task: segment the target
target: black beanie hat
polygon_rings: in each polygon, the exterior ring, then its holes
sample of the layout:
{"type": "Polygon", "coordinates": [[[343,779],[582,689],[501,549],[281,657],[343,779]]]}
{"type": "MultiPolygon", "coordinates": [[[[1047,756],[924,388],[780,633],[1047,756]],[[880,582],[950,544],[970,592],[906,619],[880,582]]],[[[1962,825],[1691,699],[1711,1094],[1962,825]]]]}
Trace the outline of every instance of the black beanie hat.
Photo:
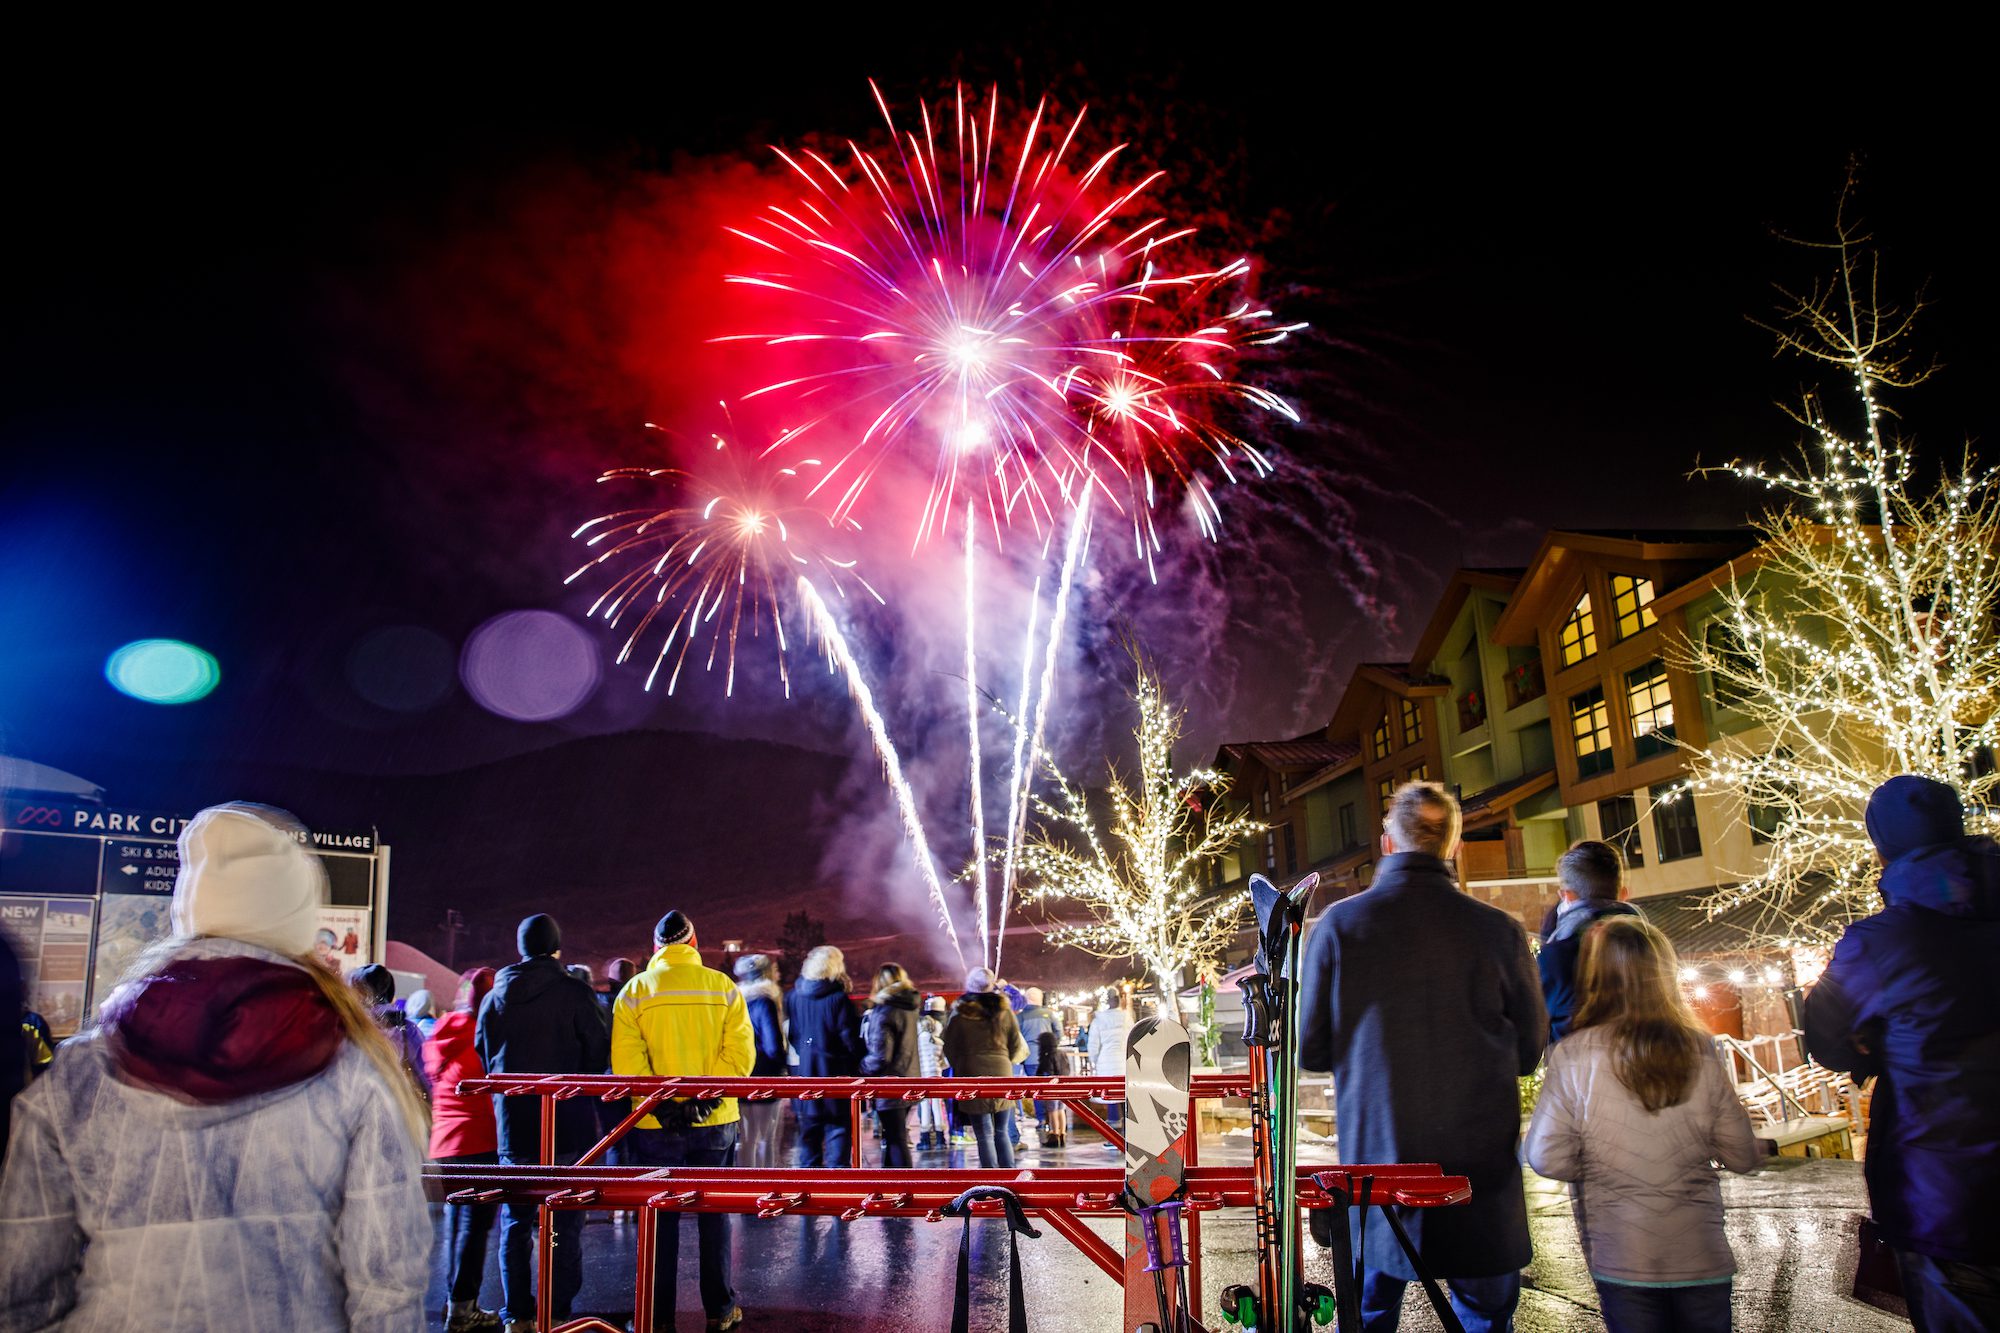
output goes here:
{"type": "Polygon", "coordinates": [[[355,970],[349,977],[349,983],[370,1005],[379,1006],[391,1003],[395,999],[396,979],[387,967],[377,964],[369,964],[355,970]]]}
{"type": "Polygon", "coordinates": [[[553,954],[561,948],[561,934],[559,926],[551,916],[539,913],[522,920],[517,931],[517,944],[522,958],[528,958],[553,954]]]}
{"type": "Polygon", "coordinates": [[[654,935],[656,945],[661,946],[691,942],[696,934],[692,922],[684,913],[675,910],[667,913],[656,925],[654,935]]]}

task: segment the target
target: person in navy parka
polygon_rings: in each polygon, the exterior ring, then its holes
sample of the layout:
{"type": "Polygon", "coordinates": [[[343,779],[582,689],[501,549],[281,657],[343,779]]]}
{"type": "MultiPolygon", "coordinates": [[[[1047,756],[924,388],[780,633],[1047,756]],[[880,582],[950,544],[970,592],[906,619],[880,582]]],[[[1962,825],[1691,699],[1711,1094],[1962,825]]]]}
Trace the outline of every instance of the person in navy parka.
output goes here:
{"type": "Polygon", "coordinates": [[[1917,1332],[2000,1328],[2000,845],[1989,837],[1965,837],[1961,801],[1952,786],[1927,778],[1907,774],[1890,779],[1870,796],[1865,825],[1881,859],[1883,910],[1848,927],[1823,975],[1806,998],[1804,1028],[1808,1052],[1823,1065],[1861,1077],[1876,1076],[1866,1168],[1873,1215],[1896,1254],[1917,1332]]]}

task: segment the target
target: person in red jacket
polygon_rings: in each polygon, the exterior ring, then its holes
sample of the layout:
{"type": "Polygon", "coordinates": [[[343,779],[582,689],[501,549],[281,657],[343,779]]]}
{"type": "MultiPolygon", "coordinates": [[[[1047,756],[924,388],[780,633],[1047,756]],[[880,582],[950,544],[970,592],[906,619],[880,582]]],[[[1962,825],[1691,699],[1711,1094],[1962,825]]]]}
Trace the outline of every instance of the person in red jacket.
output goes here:
{"type": "MultiPolygon", "coordinates": [[[[452,1012],[439,1019],[423,1050],[423,1062],[433,1087],[430,1156],[439,1162],[497,1164],[497,1129],[492,1097],[482,1094],[458,1094],[460,1080],[483,1077],[486,1072],[475,1046],[476,1017],[481,1002],[494,985],[494,969],[479,967],[463,972],[452,1012]]],[[[446,1315],[446,1333],[499,1329],[499,1313],[482,1309],[478,1303],[491,1232],[499,1210],[496,1204],[446,1204],[446,1222],[448,1303],[446,1315]]]]}

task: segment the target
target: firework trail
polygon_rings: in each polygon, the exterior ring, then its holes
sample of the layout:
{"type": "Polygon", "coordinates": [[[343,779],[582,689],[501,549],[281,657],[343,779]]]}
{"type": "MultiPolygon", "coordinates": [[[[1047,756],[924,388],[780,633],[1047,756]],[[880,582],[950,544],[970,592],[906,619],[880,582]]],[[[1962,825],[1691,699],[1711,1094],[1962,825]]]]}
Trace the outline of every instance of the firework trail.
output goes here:
{"type": "Polygon", "coordinates": [[[772,306],[769,330],[721,338],[780,350],[795,363],[745,397],[772,396],[803,416],[771,447],[775,453],[821,435],[838,441],[811,494],[826,492],[835,519],[851,517],[875,475],[891,464],[929,474],[927,493],[913,524],[916,543],[946,528],[962,489],[989,509],[998,530],[1022,512],[1038,532],[1053,527],[1057,506],[1098,488],[1131,520],[1139,553],[1155,550],[1152,510],[1167,489],[1189,489],[1203,529],[1212,534],[1219,511],[1206,473],[1268,472],[1264,456],[1221,424],[1212,406],[1227,401],[1298,420],[1284,398],[1233,376],[1244,351],[1279,341],[1303,325],[1283,325],[1246,294],[1251,266],[1241,258],[1213,267],[1177,257],[1194,231],[1159,214],[1145,196],[1159,171],[1126,188],[1109,183],[1124,144],[1086,161],[1079,143],[1083,111],[1064,126],[1040,103],[1013,144],[1002,147],[998,89],[969,106],[962,86],[945,105],[917,104],[918,128],[900,128],[879,89],[870,85],[891,141],[887,150],[848,142],[844,167],[816,150],[776,151],[802,192],[730,231],[752,245],[754,262],[725,279],[772,306]]]}
{"type": "Polygon", "coordinates": [[[912,790],[903,773],[900,759],[860,668],[832,614],[808,576],[799,575],[796,586],[811,628],[825,646],[830,663],[837,664],[845,675],[847,685],[873,741],[894,796],[921,875],[961,968],[965,966],[964,954],[951,916],[950,906],[938,874],[912,790]]]}
{"type": "Polygon", "coordinates": [[[1002,889],[999,928],[1002,940],[1015,870],[1019,826],[1016,817],[1016,793],[1022,788],[1023,774],[1022,765],[1033,680],[1033,669],[1041,580],[1038,575],[1030,594],[1029,620],[1024,641],[1019,702],[1012,715],[1013,747],[1008,789],[1008,806],[1001,878],[1002,889]]]}
{"type": "MultiPolygon", "coordinates": [[[[1017,789],[1010,794],[1009,846],[1017,846],[1026,819],[1033,776],[1039,758],[1066,624],[1075,572],[1089,540],[1090,496],[1086,493],[1072,512],[1060,580],[1053,609],[1039,694],[1035,702],[1034,722],[1027,749],[1026,763],[1017,789]]],[[[1003,927],[996,945],[994,967],[998,967],[1000,948],[1004,943],[1004,922],[1010,907],[1012,886],[1011,877],[1002,882],[1000,920],[1003,927]]]]}
{"type": "Polygon", "coordinates": [[[566,578],[566,585],[605,565],[624,566],[587,611],[617,628],[630,616],[632,623],[615,660],[625,663],[656,620],[666,617],[667,630],[644,684],[649,691],[672,656],[666,692],[672,694],[697,640],[707,639],[700,656],[707,670],[724,663],[726,694],[733,694],[739,636],[747,626],[753,639],[768,630],[776,647],[777,670],[787,696],[791,693],[780,594],[801,573],[817,573],[840,591],[849,580],[880,601],[880,595],[855,572],[854,562],[831,555],[826,542],[840,526],[788,493],[815,464],[805,459],[798,468],[759,463],[761,470],[746,473],[722,436],[717,436],[701,473],[675,468],[628,467],[609,470],[599,482],[667,479],[678,501],[665,508],[625,509],[584,522],[572,535],[601,550],[566,578]]]}
{"type": "Polygon", "coordinates": [[[974,899],[979,922],[982,965],[994,962],[989,931],[989,909],[985,822],[981,776],[980,722],[982,710],[978,682],[975,631],[977,604],[976,526],[973,502],[968,502],[965,529],[965,670],[967,691],[968,735],[973,853],[971,864],[975,877],[974,899]]]}

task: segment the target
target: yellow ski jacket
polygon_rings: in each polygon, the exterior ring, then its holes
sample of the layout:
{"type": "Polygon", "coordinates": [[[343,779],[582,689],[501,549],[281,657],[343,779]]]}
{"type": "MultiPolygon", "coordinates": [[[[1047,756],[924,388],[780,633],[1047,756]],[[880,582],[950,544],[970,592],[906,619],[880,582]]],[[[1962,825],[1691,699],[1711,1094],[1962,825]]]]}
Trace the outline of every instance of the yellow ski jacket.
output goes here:
{"type": "MultiPolygon", "coordinates": [[[[625,984],[612,1005],[611,1071],[618,1076],[749,1076],[754,1061],[754,1040],[746,1005],[732,977],[703,965],[696,949],[682,943],[658,949],[646,968],[625,984]]],[[[724,1098],[716,1110],[697,1123],[702,1126],[723,1125],[739,1120],[736,1098],[724,1098]]],[[[659,1128],[659,1120],[649,1115],[638,1123],[641,1128],[659,1128]]]]}

